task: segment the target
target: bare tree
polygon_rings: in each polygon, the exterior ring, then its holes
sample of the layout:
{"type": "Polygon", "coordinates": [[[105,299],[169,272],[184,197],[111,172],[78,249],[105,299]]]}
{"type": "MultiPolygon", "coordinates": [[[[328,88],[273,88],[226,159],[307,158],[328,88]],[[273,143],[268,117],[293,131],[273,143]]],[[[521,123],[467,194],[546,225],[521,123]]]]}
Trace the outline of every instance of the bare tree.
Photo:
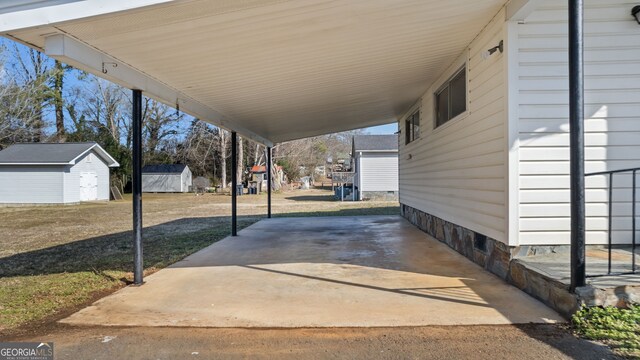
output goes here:
{"type": "Polygon", "coordinates": [[[64,96],[63,91],[65,70],[65,66],[59,61],[55,59],[54,66],[54,70],[52,75],[53,79],[53,84],[50,96],[54,105],[55,111],[56,133],[56,137],[59,142],[64,142],[66,134],[64,116],[64,96]]]}
{"type": "Polygon", "coordinates": [[[36,50],[28,49],[22,51],[15,43],[13,49],[14,68],[12,80],[19,89],[15,96],[15,100],[22,103],[18,106],[21,110],[18,116],[22,116],[22,122],[26,127],[30,129],[31,137],[30,141],[39,142],[45,139],[44,107],[47,100],[50,95],[50,90],[47,84],[50,74],[50,66],[46,56],[36,50]]]}
{"type": "Polygon", "coordinates": [[[228,136],[226,131],[220,128],[219,135],[219,147],[220,159],[221,185],[223,189],[227,189],[227,184],[226,180],[227,176],[227,169],[226,165],[227,161],[227,140],[228,136]]]}
{"type": "Polygon", "coordinates": [[[215,173],[215,162],[219,139],[219,130],[204,122],[198,120],[194,120],[186,137],[180,147],[180,158],[184,163],[188,163],[193,173],[199,176],[206,176],[215,173]]]}
{"type": "Polygon", "coordinates": [[[158,152],[160,144],[169,137],[177,134],[177,125],[183,116],[176,111],[165,105],[156,101],[146,98],[143,113],[143,122],[146,133],[146,146],[148,155],[153,156],[158,152]]]}
{"type": "Polygon", "coordinates": [[[238,147],[237,152],[237,168],[235,169],[236,173],[236,179],[238,180],[239,184],[243,184],[244,173],[243,158],[244,160],[243,142],[243,138],[239,136],[238,135],[238,139],[237,143],[238,147]]]}

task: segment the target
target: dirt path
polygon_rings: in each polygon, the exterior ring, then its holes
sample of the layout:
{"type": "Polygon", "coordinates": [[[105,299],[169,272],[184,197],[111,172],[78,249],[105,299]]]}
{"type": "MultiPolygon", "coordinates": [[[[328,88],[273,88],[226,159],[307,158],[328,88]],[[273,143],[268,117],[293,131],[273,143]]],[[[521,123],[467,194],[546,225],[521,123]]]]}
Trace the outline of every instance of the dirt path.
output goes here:
{"type": "Polygon", "coordinates": [[[403,328],[360,328],[260,330],[232,329],[168,328],[61,327],[43,336],[19,339],[26,341],[53,341],[57,359],[264,359],[268,358],[291,359],[486,359],[494,360],[505,359],[583,359],[617,359],[606,347],[575,338],[564,329],[551,325],[527,325],[523,326],[458,326],[403,328]]]}

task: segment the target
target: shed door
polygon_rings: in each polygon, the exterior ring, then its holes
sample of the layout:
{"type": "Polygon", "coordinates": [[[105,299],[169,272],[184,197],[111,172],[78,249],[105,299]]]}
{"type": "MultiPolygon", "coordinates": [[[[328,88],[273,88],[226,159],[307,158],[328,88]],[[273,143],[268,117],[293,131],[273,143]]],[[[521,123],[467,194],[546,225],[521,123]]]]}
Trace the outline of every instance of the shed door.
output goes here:
{"type": "Polygon", "coordinates": [[[97,178],[97,174],[94,172],[82,172],[80,175],[80,201],[89,201],[98,199],[98,192],[97,185],[98,183],[97,178]]]}

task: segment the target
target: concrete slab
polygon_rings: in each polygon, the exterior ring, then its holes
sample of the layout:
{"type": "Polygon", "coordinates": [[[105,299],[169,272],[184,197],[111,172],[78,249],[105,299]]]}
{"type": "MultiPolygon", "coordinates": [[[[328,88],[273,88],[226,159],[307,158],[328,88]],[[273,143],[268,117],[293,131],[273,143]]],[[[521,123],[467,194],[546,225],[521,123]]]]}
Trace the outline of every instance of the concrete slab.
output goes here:
{"type": "MultiPolygon", "coordinates": [[[[589,306],[610,306],[625,307],[640,302],[640,273],[630,274],[633,268],[633,254],[630,248],[620,248],[612,250],[611,259],[611,275],[608,271],[608,259],[609,255],[607,249],[599,247],[587,247],[586,254],[586,266],[587,276],[597,276],[587,278],[587,285],[576,290],[577,296],[577,304],[583,304],[589,306]],[[624,275],[616,275],[616,273],[628,273],[624,275]]],[[[530,283],[541,283],[565,289],[567,293],[570,285],[570,254],[566,251],[558,251],[560,252],[521,257],[514,260],[515,264],[520,267],[530,283]]],[[[553,304],[552,292],[546,291],[544,286],[535,288],[529,287],[526,291],[553,304]],[[545,298],[548,294],[550,298],[545,298]]],[[[564,296],[560,291],[554,294],[559,295],[564,296]]],[[[640,259],[637,252],[636,259],[640,259]]]]}
{"type": "MultiPolygon", "coordinates": [[[[608,270],[608,249],[591,247],[586,249],[586,263],[587,275],[598,275],[594,277],[587,278],[587,283],[597,288],[603,289],[624,286],[640,286],[640,274],[615,275],[617,273],[626,273],[632,271],[632,252],[628,249],[612,249],[612,264],[611,271],[613,275],[606,275],[608,270]]],[[[529,256],[518,258],[519,261],[538,272],[567,285],[570,285],[570,254],[567,250],[563,252],[551,253],[533,256],[529,256]]],[[[640,249],[636,249],[636,258],[640,261],[640,249]]]]}
{"type": "Polygon", "coordinates": [[[139,326],[250,327],[353,327],[536,323],[560,321],[562,317],[541,303],[489,273],[441,243],[420,231],[399,216],[364,216],[358,217],[280,218],[261,221],[241,231],[238,237],[225,239],[147,278],[145,286],[126,288],[61,321],[69,324],[139,326]]]}

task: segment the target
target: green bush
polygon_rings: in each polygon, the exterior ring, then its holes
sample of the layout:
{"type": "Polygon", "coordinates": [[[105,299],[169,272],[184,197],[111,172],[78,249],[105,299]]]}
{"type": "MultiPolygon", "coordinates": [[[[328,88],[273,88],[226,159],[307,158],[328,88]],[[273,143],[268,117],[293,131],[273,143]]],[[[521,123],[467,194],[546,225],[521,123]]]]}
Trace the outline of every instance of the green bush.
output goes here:
{"type": "Polygon", "coordinates": [[[627,309],[622,309],[614,307],[584,307],[574,314],[572,318],[572,323],[577,334],[589,339],[602,341],[621,354],[633,358],[640,359],[640,306],[636,305],[632,305],[627,309]]]}

